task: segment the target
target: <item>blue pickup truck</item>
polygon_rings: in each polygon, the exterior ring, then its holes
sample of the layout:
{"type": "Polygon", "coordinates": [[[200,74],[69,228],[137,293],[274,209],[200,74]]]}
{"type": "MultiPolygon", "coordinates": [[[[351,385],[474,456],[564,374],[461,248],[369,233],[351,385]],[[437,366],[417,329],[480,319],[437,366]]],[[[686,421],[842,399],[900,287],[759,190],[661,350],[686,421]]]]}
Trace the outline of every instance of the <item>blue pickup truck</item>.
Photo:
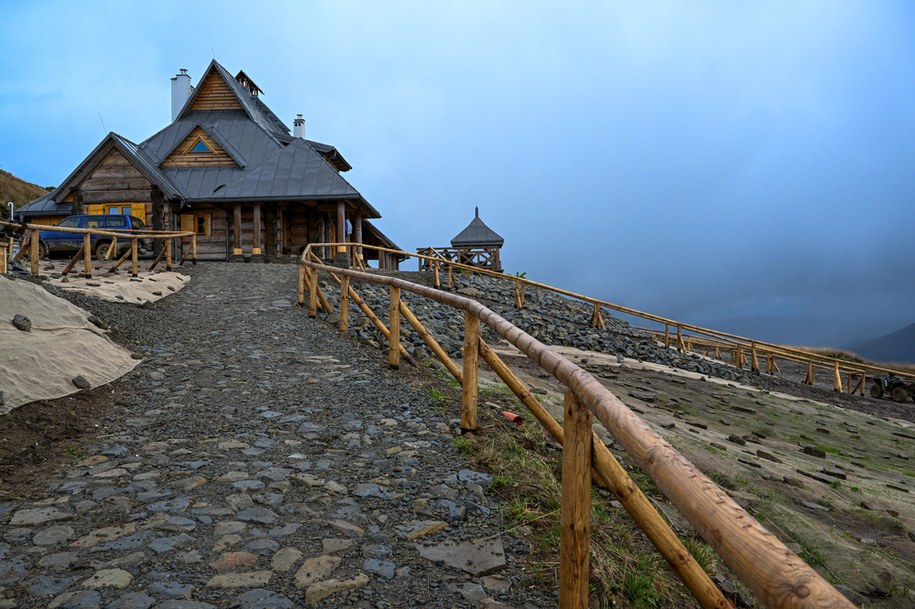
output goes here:
{"type": "MultiPolygon", "coordinates": [[[[100,214],[98,215],[77,215],[69,216],[56,225],[60,227],[89,229],[93,228],[118,231],[137,230],[147,230],[146,222],[132,215],[100,214]]],[[[52,254],[62,253],[72,254],[83,247],[83,234],[77,233],[42,230],[39,234],[39,258],[45,258],[52,254]]],[[[92,250],[97,258],[103,258],[110,246],[112,238],[108,236],[90,235],[92,250]]],[[[118,241],[118,254],[123,254],[130,246],[130,239],[126,237],[118,241]]],[[[147,240],[142,240],[139,246],[145,249],[148,245],[147,240]]]]}

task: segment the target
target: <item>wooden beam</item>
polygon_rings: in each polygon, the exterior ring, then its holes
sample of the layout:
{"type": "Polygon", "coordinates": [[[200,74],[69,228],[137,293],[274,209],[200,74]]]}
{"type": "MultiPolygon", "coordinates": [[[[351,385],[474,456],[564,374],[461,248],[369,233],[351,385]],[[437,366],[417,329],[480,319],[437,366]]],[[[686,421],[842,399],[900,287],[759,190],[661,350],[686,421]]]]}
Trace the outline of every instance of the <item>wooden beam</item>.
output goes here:
{"type": "Polygon", "coordinates": [[[559,609],[587,609],[589,597],[589,569],[591,502],[591,483],[590,466],[592,459],[591,412],[580,403],[573,392],[565,393],[563,427],[564,433],[562,459],[562,482],[559,585],[559,609]]]}
{"type": "Polygon", "coordinates": [[[30,271],[32,275],[37,277],[40,273],[39,258],[39,246],[40,244],[39,235],[37,230],[33,230],[30,239],[30,271]]]}
{"type": "Polygon", "coordinates": [[[480,329],[480,319],[468,311],[464,311],[463,379],[461,401],[461,427],[464,432],[472,432],[477,430],[478,369],[480,329]]]}
{"type": "Polygon", "coordinates": [[[138,238],[132,238],[131,243],[131,250],[132,270],[131,274],[134,278],[138,276],[139,259],[138,261],[138,238]]]}
{"type": "Polygon", "coordinates": [[[253,206],[252,237],[253,242],[252,249],[252,255],[258,255],[262,254],[261,234],[262,230],[261,211],[261,204],[256,202],[253,206]]]}
{"type": "Polygon", "coordinates": [[[235,203],[233,210],[232,241],[232,252],[233,256],[241,256],[243,252],[241,246],[241,233],[242,215],[241,204],[235,203]]]}
{"type": "Polygon", "coordinates": [[[459,383],[463,384],[463,375],[460,368],[435,339],[426,329],[407,306],[405,302],[401,300],[400,310],[402,315],[406,318],[408,322],[451,374],[459,383]]]}
{"type": "Polygon", "coordinates": [[[84,273],[86,278],[91,278],[92,274],[92,263],[91,240],[91,236],[88,232],[83,235],[83,245],[84,273]]]}
{"type": "Polygon", "coordinates": [[[388,339],[389,345],[388,363],[393,368],[398,368],[400,363],[400,350],[402,346],[400,340],[400,313],[401,291],[399,287],[391,286],[390,291],[389,314],[389,335],[388,339]]]}
{"type": "Polygon", "coordinates": [[[166,268],[169,272],[172,268],[172,238],[165,238],[165,254],[166,268]]]}
{"type": "Polygon", "coordinates": [[[339,332],[344,333],[348,330],[349,322],[349,287],[350,281],[349,277],[345,276],[341,278],[340,295],[339,318],[339,332]]]}

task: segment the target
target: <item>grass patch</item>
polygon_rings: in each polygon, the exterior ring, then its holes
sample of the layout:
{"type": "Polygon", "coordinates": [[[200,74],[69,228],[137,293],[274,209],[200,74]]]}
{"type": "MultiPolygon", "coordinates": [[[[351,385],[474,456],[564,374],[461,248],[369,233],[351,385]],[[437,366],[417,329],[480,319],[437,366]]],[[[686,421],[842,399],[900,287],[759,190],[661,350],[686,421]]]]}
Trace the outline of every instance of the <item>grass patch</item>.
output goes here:
{"type": "MultiPolygon", "coordinates": [[[[479,413],[479,433],[461,441],[472,445],[468,459],[475,466],[494,476],[489,489],[500,498],[504,534],[526,539],[531,551],[525,558],[525,569],[535,584],[552,593],[558,587],[561,510],[561,449],[536,423],[527,423],[519,427],[506,422],[495,409],[482,409],[479,413]]],[[[591,607],[601,607],[670,609],[696,605],[671,569],[608,491],[594,487],[592,491],[592,510],[590,576],[591,607]]],[[[719,564],[710,547],[699,541],[692,541],[689,550],[706,570],[714,572],[719,564]]],[[[629,472],[647,495],[660,498],[654,483],[637,469],[629,472]]]]}
{"type": "Polygon", "coordinates": [[[69,444],[64,447],[64,451],[75,461],[79,461],[85,458],[86,454],[84,449],[74,444],[69,444]]]}

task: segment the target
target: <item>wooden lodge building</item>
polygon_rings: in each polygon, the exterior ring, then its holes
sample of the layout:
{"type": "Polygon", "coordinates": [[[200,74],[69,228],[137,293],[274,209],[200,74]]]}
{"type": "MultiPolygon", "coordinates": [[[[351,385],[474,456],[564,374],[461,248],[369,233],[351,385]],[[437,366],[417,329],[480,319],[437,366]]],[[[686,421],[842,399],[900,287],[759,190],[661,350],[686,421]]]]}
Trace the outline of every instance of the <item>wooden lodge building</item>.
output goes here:
{"type": "MultiPolygon", "coordinates": [[[[305,139],[302,115],[296,117],[293,132],[261,101],[262,90],[242,71],[234,77],[213,59],[195,88],[185,69],[172,78],[172,123],[138,145],[115,133],[110,133],[55,190],[18,209],[18,219],[40,224],[53,224],[73,213],[132,213],[154,227],[194,231],[197,236],[197,257],[202,260],[280,259],[298,256],[308,243],[345,241],[347,220],[352,231],[349,241],[400,249],[369,221],[382,216],[341,174],[352,168],[336,147],[305,139]]],[[[398,258],[365,250],[364,257],[378,260],[379,268],[397,268],[398,258]]]]}

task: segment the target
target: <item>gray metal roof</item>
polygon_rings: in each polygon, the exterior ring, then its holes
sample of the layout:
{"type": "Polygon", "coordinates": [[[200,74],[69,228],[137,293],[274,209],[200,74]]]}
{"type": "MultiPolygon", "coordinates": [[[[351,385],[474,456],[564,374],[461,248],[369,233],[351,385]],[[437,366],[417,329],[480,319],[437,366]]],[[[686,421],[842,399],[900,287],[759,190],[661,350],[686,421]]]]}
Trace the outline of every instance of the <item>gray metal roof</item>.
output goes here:
{"type": "Polygon", "coordinates": [[[504,239],[487,226],[480,218],[478,208],[475,208],[475,217],[467,227],[451,240],[451,244],[455,247],[464,246],[491,246],[493,245],[501,247],[504,243],[504,239]]]}

